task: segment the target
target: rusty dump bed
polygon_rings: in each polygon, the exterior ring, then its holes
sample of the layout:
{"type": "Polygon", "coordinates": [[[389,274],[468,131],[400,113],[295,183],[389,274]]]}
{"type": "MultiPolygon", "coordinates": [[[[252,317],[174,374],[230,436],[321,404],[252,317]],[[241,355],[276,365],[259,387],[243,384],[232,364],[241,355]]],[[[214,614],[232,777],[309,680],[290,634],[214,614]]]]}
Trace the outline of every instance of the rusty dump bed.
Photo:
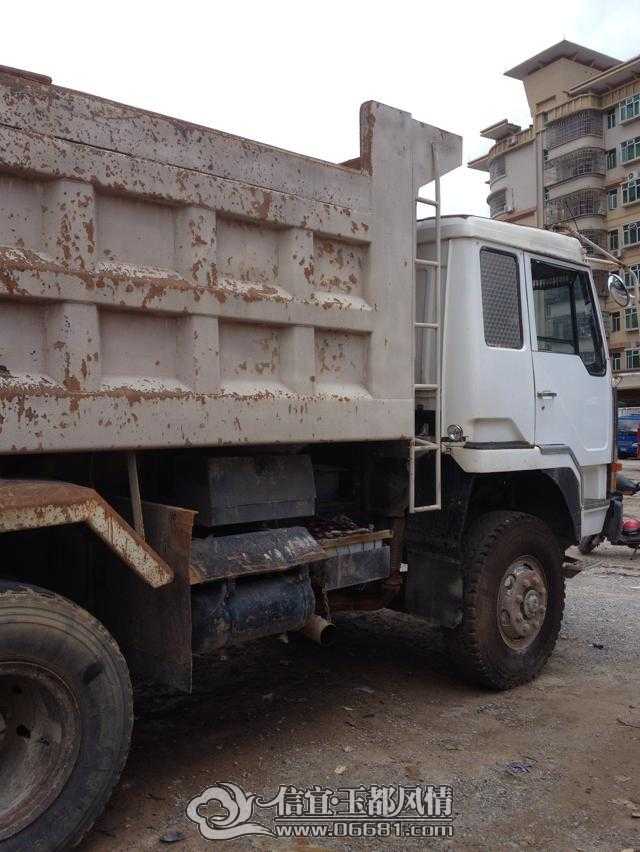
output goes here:
{"type": "Polygon", "coordinates": [[[460,164],[460,138],[414,120],[408,114],[371,101],[361,108],[360,157],[345,165],[334,165],[52,85],[44,78],[0,70],[0,453],[261,443],[396,439],[413,433],[412,331],[415,190],[433,178],[431,144],[436,143],[442,174],[460,164]]]}

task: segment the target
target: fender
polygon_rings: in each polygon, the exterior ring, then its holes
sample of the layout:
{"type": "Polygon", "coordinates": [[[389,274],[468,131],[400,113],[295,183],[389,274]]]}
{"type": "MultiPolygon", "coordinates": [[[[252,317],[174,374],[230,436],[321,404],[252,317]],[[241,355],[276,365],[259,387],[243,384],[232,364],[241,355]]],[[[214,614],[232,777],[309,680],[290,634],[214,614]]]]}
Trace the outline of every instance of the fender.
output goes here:
{"type": "Polygon", "coordinates": [[[173,580],[174,574],[171,568],[111,506],[93,489],[66,482],[50,481],[1,479],[0,484],[0,533],[78,523],[84,523],[136,574],[148,585],[154,588],[165,586],[173,580]]]}

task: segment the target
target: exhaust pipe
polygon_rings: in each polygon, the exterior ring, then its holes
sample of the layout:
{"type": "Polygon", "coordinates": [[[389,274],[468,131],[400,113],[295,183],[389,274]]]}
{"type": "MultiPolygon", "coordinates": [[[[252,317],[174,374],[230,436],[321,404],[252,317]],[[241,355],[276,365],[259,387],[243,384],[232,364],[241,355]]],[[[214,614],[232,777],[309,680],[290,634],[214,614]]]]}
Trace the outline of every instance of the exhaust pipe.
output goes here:
{"type": "Polygon", "coordinates": [[[319,615],[313,614],[306,622],[300,631],[304,636],[322,646],[329,646],[335,641],[337,630],[336,626],[319,615]]]}

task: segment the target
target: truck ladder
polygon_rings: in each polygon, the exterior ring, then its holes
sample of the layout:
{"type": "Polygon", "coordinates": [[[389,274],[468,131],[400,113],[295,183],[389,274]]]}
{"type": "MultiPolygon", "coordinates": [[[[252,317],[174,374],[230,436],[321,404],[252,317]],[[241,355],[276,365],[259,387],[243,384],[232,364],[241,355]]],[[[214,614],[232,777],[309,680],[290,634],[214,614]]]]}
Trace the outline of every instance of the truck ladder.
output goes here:
{"type": "MultiPolygon", "coordinates": [[[[441,435],[441,279],[441,209],[440,180],[436,147],[432,142],[431,147],[435,188],[435,199],[418,196],[415,200],[416,204],[423,204],[433,207],[435,211],[435,260],[417,258],[417,227],[414,243],[414,283],[413,316],[414,330],[413,334],[414,368],[415,369],[416,336],[419,329],[426,329],[435,337],[436,383],[414,383],[414,410],[417,403],[416,392],[423,391],[430,392],[434,396],[435,414],[434,441],[426,440],[416,435],[412,439],[410,445],[410,464],[409,509],[410,513],[436,511],[441,509],[441,462],[442,458],[441,435]],[[435,471],[435,503],[416,506],[416,457],[427,453],[433,454],[435,471]],[[433,270],[433,286],[434,290],[433,305],[434,322],[421,322],[416,320],[417,272],[433,270]]],[[[425,281],[425,305],[427,304],[428,290],[425,281]]]]}

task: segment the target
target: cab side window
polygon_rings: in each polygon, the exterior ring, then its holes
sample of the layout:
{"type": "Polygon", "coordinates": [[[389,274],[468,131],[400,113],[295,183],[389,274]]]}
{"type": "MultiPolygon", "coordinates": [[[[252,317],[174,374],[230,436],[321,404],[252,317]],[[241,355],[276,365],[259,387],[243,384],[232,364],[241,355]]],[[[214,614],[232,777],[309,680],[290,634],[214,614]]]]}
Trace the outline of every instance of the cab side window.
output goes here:
{"type": "Polygon", "coordinates": [[[588,275],[585,271],[556,266],[547,262],[532,260],[531,267],[538,350],[579,356],[590,374],[601,376],[606,372],[604,349],[588,275]]]}
{"type": "Polygon", "coordinates": [[[481,290],[485,343],[491,347],[521,349],[523,344],[523,336],[518,263],[516,256],[508,253],[482,247],[480,254],[481,290]]]}

